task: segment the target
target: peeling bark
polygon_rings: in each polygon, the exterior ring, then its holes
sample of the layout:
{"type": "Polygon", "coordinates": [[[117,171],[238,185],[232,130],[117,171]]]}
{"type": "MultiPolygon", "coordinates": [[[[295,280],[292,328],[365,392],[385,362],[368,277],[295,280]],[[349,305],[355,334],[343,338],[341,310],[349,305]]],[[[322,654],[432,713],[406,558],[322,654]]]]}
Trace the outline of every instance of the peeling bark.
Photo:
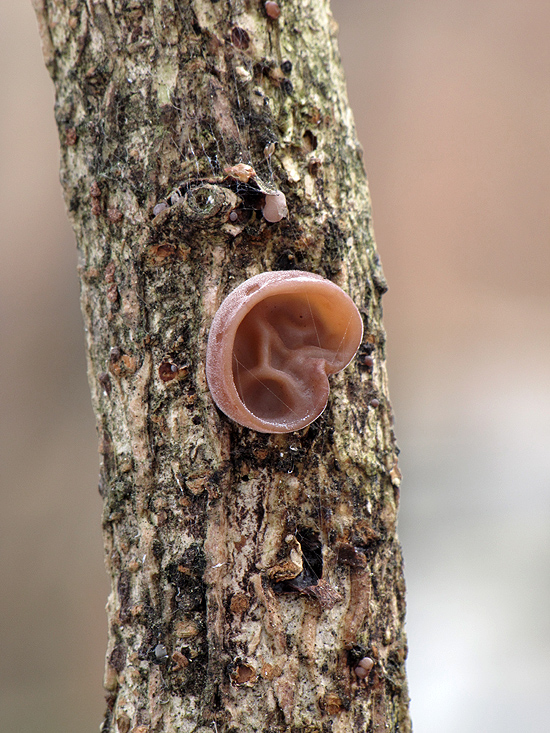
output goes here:
{"type": "Polygon", "coordinates": [[[103,733],[282,731],[304,732],[410,731],[405,673],[404,589],[396,520],[400,478],[388,396],[380,299],[386,287],[375,248],[368,190],[335,42],[336,27],[325,0],[288,0],[279,6],[244,0],[35,0],[45,60],[54,82],[61,149],[61,179],[80,254],[81,299],[87,338],[89,378],[98,427],[106,562],[112,580],[105,684],[108,694],[103,733]],[[241,281],[261,271],[294,268],[313,271],[333,280],[352,296],[364,315],[365,337],[356,360],[333,380],[328,408],[314,424],[296,433],[269,436],[239,427],[214,408],[203,367],[209,326],[220,301],[241,281]],[[285,193],[289,218],[269,223],[260,212],[266,190],[285,193]],[[353,664],[368,654],[375,666],[364,683],[353,672],[353,664]],[[234,171],[240,163],[254,167],[256,185],[234,171]]]}

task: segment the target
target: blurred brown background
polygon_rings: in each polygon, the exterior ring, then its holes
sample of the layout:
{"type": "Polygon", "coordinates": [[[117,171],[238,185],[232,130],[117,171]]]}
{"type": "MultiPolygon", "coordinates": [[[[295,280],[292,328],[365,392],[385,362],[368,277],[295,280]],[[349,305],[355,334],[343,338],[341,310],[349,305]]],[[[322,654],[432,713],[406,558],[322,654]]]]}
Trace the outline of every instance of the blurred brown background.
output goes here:
{"type": "MultiPolygon", "coordinates": [[[[540,0],[333,0],[333,11],[340,25],[340,44],[372,192],[377,240],[391,291],[385,296],[385,321],[389,339],[389,372],[404,476],[400,522],[408,585],[409,679],[416,733],[546,731],[550,717],[550,211],[550,2],[540,0]]],[[[108,587],[103,568],[95,429],[87,389],[73,237],[65,219],[57,172],[57,138],[52,111],[53,89],[43,65],[31,2],[5,0],[0,7],[0,377],[1,402],[0,625],[0,730],[12,733],[86,733],[98,730],[103,710],[102,675],[106,630],[104,608],[108,587]]]]}

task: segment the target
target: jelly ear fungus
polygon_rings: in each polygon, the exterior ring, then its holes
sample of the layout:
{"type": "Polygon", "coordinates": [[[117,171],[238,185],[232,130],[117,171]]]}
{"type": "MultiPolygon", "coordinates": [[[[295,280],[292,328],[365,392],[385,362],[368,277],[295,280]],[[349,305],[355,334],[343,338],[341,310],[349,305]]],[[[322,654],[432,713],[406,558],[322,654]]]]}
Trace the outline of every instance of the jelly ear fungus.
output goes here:
{"type": "Polygon", "coordinates": [[[215,403],[226,415],[241,425],[265,433],[285,433],[305,428],[325,410],[329,394],[328,376],[342,370],[353,358],[362,340],[363,326],[359,311],[349,296],[334,283],[316,274],[294,270],[262,273],[244,282],[229,294],[216,313],[210,331],[207,348],[206,373],[209,387],[215,403]]]}

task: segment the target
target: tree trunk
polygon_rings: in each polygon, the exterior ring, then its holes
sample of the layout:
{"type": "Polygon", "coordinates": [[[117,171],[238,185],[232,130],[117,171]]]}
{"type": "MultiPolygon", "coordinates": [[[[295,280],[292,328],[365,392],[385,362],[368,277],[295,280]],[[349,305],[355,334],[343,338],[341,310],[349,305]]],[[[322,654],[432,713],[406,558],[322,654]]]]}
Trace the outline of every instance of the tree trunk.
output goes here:
{"type": "Polygon", "coordinates": [[[115,733],[297,731],[409,731],[402,565],[396,530],[399,477],[387,385],[380,300],[385,284],[374,245],[369,196],[335,41],[336,25],[324,0],[286,0],[280,4],[245,0],[34,0],[46,62],[56,87],[56,114],[61,144],[61,179],[80,254],[81,299],[87,338],[89,377],[98,428],[106,562],[113,583],[108,605],[109,636],[105,679],[107,710],[102,730],[115,733]],[[364,316],[365,335],[356,360],[333,380],[329,406],[318,420],[298,433],[262,434],[236,425],[215,408],[204,375],[208,329],[220,301],[239,283],[258,272],[296,268],[322,274],[349,292],[364,316]],[[275,189],[285,193],[289,217],[273,223],[261,216],[262,195],[275,189]],[[375,662],[365,682],[354,670],[363,656],[375,662]]]}

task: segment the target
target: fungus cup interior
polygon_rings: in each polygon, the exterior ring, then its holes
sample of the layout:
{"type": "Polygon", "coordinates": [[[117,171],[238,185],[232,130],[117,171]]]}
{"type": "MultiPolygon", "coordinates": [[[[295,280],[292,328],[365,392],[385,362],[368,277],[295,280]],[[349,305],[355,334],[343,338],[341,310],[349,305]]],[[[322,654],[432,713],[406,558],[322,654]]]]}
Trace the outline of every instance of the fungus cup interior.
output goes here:
{"type": "Polygon", "coordinates": [[[207,377],[212,396],[220,409],[238,423],[261,432],[290,432],[305,427],[318,417],[326,407],[329,394],[328,376],[342,370],[352,359],[362,339],[362,319],[352,300],[335,284],[317,275],[299,271],[280,271],[261,274],[246,281],[227,297],[216,314],[210,332],[207,353],[207,377]]]}

